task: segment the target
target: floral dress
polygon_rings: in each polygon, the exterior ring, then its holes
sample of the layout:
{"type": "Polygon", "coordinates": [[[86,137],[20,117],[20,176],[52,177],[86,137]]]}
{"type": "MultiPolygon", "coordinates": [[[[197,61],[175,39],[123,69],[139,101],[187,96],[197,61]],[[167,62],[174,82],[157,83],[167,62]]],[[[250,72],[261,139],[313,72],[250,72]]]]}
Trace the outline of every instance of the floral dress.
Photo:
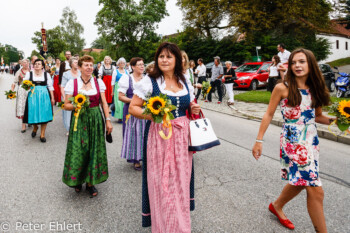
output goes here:
{"type": "Polygon", "coordinates": [[[301,186],[322,186],[319,176],[319,142],[315,120],[315,109],[311,107],[312,99],[311,94],[307,88],[307,90],[299,89],[302,98],[301,105],[294,107],[287,106],[288,102],[287,98],[280,100],[280,107],[284,122],[280,139],[280,161],[282,166],[281,171],[281,176],[283,180],[289,180],[290,185],[301,186]]]}

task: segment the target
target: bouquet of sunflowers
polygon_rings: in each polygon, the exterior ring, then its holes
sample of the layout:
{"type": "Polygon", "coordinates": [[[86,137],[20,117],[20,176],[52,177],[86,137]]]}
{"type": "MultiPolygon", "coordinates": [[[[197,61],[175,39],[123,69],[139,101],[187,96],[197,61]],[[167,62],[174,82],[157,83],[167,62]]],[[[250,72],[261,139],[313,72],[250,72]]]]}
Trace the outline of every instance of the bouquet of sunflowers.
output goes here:
{"type": "Polygon", "coordinates": [[[5,96],[6,94],[7,99],[12,99],[16,98],[16,92],[11,90],[7,91],[5,91],[5,96]]]}
{"type": "MultiPolygon", "coordinates": [[[[90,104],[89,97],[84,95],[80,93],[74,97],[70,97],[69,100],[72,101],[74,108],[75,108],[74,113],[75,118],[74,131],[77,131],[77,126],[79,115],[84,114],[85,110],[86,111],[90,104]]],[[[62,109],[62,106],[61,107],[62,109]]]]}
{"type": "Polygon", "coordinates": [[[163,121],[163,129],[168,128],[169,132],[168,136],[165,136],[164,132],[162,130],[158,132],[162,138],[166,140],[170,138],[172,135],[172,128],[170,119],[171,120],[175,118],[171,112],[171,111],[175,110],[177,107],[173,105],[170,99],[168,99],[167,95],[161,94],[158,96],[152,97],[147,100],[144,104],[145,108],[143,114],[146,115],[151,114],[156,124],[157,123],[162,123],[163,121]]]}
{"type": "Polygon", "coordinates": [[[29,80],[24,80],[21,86],[21,87],[27,91],[30,89],[32,88],[30,87],[35,87],[35,85],[29,80]]]}
{"type": "Polygon", "coordinates": [[[62,101],[60,102],[58,102],[57,105],[59,107],[63,110],[64,108],[64,102],[62,101]]]}
{"type": "Polygon", "coordinates": [[[335,116],[338,118],[330,125],[335,124],[336,124],[341,131],[346,133],[344,134],[350,133],[349,126],[350,128],[350,100],[343,100],[338,103],[337,102],[330,106],[330,108],[328,114],[334,116],[335,116]]]}
{"type": "Polygon", "coordinates": [[[210,91],[212,87],[211,88],[210,82],[205,81],[203,82],[202,83],[202,95],[205,100],[206,96],[210,91]]]}

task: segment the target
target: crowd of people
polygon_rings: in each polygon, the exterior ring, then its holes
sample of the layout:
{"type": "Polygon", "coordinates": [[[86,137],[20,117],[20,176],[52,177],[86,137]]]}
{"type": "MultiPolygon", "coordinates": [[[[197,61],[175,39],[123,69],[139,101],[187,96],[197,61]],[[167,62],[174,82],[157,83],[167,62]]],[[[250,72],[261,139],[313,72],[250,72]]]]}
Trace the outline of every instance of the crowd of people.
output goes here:
{"type": "MultiPolygon", "coordinates": [[[[94,68],[94,59],[90,56],[72,56],[70,51],[65,52],[66,61],[55,60],[55,64],[48,66],[44,61],[33,56],[31,60],[23,59],[20,68],[15,74],[15,80],[11,87],[14,91],[17,84],[16,117],[22,119],[21,133],[26,132],[27,125],[33,125],[32,138],[36,137],[38,126],[41,125],[40,142],[46,142],[45,131],[48,123],[53,120],[53,105],[64,102],[63,125],[68,137],[63,170],[62,181],[78,193],[82,191],[84,183],[92,198],[98,195],[96,185],[106,181],[109,175],[107,159],[106,140],[113,130],[111,117],[123,124],[120,132],[123,137],[122,145],[119,149],[120,156],[128,162],[136,172],[142,170],[142,227],[152,226],[152,232],[191,232],[190,210],[194,210],[194,173],[193,152],[188,150],[190,132],[188,112],[197,116],[201,110],[197,102],[201,93],[201,85],[206,79],[206,68],[201,57],[197,60],[198,66],[175,44],[164,42],[158,48],[153,61],[145,67],[144,59],[140,57],[132,57],[128,64],[124,58],[119,58],[114,67],[110,56],[106,56],[103,63],[94,68]],[[172,112],[175,119],[171,120],[172,130],[172,137],[165,141],[158,132],[164,129],[161,123],[156,123],[151,115],[143,115],[146,100],[164,93],[176,108],[172,112]],[[70,99],[81,95],[89,97],[90,105],[82,115],[76,114],[77,107],[70,99]],[[24,80],[30,80],[36,87],[26,91],[21,86],[24,80]]],[[[271,82],[270,87],[272,94],[270,103],[262,121],[256,141],[252,151],[254,158],[259,159],[262,153],[263,138],[277,106],[281,107],[284,122],[281,138],[281,178],[289,181],[276,201],[270,204],[269,209],[286,228],[294,229],[293,223],[287,218],[282,209],[287,203],[306,188],[309,214],[317,232],[327,232],[323,211],[323,192],[319,174],[319,143],[315,123],[331,124],[334,119],[322,115],[322,107],[330,104],[330,98],[312,51],[304,49],[295,50],[290,54],[281,43],[281,54],[274,56],[269,70],[271,82]],[[288,62],[288,69],[281,64],[288,62]]],[[[226,70],[221,66],[220,57],[215,57],[210,80],[212,86],[219,87],[224,81],[229,97],[228,105],[234,105],[233,86],[235,74],[231,61],[225,61],[226,70]]],[[[221,88],[217,88],[219,96],[218,105],[222,102],[221,88]]],[[[212,91],[209,91],[207,101],[212,101],[212,91]]]]}

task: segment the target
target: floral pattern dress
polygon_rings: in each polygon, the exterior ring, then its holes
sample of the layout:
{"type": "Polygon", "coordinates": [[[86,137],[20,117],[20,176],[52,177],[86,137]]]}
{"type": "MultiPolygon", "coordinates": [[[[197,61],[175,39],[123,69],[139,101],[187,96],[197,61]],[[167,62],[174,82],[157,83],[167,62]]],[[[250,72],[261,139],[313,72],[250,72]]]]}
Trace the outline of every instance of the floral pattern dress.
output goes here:
{"type": "Polygon", "coordinates": [[[315,120],[315,109],[311,107],[312,99],[311,94],[307,88],[307,90],[299,89],[302,99],[300,106],[292,107],[288,106],[288,100],[287,98],[280,100],[280,107],[284,122],[280,139],[280,160],[282,168],[281,169],[281,176],[283,180],[288,180],[291,185],[300,186],[322,186],[319,176],[319,142],[315,120]]]}

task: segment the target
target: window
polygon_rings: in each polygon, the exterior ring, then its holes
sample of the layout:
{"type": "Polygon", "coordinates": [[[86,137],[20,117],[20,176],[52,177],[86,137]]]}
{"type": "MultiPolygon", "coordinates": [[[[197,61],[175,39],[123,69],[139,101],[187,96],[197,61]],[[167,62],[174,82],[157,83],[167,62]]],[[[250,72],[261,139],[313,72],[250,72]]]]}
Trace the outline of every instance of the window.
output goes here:
{"type": "Polygon", "coordinates": [[[339,49],[339,40],[336,40],[336,49],[339,49]]]}
{"type": "Polygon", "coordinates": [[[348,42],[345,42],[345,50],[348,50],[348,42]]]}

